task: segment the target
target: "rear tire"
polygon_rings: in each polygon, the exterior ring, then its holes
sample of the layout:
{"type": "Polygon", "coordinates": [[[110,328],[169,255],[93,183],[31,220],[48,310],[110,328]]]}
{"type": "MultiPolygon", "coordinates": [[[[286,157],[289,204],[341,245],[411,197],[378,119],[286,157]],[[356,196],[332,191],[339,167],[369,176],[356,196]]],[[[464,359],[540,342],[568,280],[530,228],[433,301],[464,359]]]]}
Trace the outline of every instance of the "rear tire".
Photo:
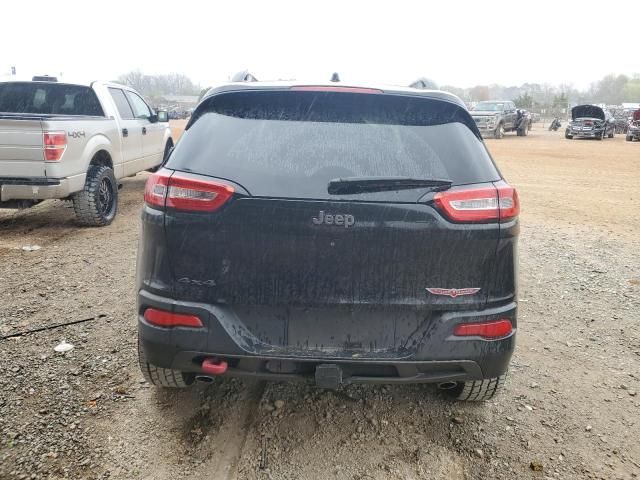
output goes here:
{"type": "Polygon", "coordinates": [[[118,201],[118,185],[113,171],[110,167],[103,165],[92,165],[89,169],[83,190],[73,195],[72,199],[74,210],[78,220],[82,225],[91,226],[105,226],[111,223],[115,217],[117,211],[118,201]]]}
{"type": "Polygon", "coordinates": [[[166,388],[187,388],[194,383],[195,377],[193,374],[189,374],[176,370],[158,367],[147,362],[144,352],[139,343],[138,345],[138,356],[140,369],[146,381],[157,387],[166,388]]]}
{"type": "Polygon", "coordinates": [[[506,379],[506,373],[495,378],[462,382],[456,388],[452,390],[456,400],[463,401],[484,401],[492,399],[495,395],[501,391],[504,386],[506,379]]]}
{"type": "Polygon", "coordinates": [[[633,137],[631,136],[626,136],[626,141],[630,141],[631,142],[633,141],[633,137]]]}

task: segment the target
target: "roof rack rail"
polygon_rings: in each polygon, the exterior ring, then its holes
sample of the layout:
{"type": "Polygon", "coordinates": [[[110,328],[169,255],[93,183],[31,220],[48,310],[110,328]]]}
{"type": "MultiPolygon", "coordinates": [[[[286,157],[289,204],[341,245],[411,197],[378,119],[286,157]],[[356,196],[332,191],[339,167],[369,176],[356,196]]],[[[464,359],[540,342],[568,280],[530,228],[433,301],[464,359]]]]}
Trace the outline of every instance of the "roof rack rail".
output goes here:
{"type": "Polygon", "coordinates": [[[235,73],[230,81],[235,82],[256,82],[259,80],[258,79],[246,70],[245,70],[235,73]]]}

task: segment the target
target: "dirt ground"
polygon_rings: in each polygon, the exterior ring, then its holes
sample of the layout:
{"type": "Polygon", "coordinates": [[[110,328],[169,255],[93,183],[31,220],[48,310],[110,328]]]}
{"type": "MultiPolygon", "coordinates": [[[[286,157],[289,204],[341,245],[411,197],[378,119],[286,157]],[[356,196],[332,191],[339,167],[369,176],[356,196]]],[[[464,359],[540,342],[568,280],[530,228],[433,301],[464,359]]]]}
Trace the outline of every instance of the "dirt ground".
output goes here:
{"type": "Polygon", "coordinates": [[[134,279],[139,216],[146,173],[124,181],[118,218],[110,227],[95,229],[78,228],[69,204],[59,201],[46,202],[26,211],[0,211],[0,336],[69,321],[94,318],[86,322],[0,340],[0,479],[48,478],[97,479],[356,479],[627,479],[640,477],[640,225],[640,143],[627,143],[622,136],[602,141],[567,141],[560,132],[549,133],[538,125],[527,138],[512,136],[486,142],[506,178],[518,188],[522,204],[518,344],[505,392],[488,404],[451,403],[432,386],[351,386],[337,392],[317,390],[314,386],[224,379],[186,391],[160,392],[144,382],[137,366],[134,279]],[[54,346],[64,340],[76,346],[70,353],[55,353],[54,346]],[[42,247],[31,252],[21,249],[26,245],[42,247]]]}

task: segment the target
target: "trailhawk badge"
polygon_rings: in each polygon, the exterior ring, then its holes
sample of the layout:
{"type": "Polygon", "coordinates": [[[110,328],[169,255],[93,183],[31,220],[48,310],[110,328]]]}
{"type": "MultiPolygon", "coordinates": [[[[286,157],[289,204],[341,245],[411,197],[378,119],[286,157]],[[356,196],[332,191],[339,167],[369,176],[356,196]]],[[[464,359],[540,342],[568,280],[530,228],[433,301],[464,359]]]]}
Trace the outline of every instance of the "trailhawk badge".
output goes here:
{"type": "Polygon", "coordinates": [[[450,296],[448,297],[455,298],[459,296],[470,295],[475,294],[481,290],[480,288],[445,289],[445,288],[426,288],[427,291],[432,294],[435,295],[450,296]]]}

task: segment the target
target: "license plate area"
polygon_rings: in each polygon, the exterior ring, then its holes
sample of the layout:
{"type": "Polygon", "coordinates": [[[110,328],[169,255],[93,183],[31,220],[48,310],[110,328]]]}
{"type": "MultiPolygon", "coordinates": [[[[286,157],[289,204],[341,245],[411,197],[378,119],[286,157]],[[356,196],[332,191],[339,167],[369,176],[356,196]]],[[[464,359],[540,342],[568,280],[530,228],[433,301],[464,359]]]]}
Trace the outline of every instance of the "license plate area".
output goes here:
{"type": "Polygon", "coordinates": [[[292,307],[247,306],[234,308],[234,312],[250,333],[260,341],[264,355],[282,355],[320,358],[324,357],[337,358],[381,358],[385,357],[404,358],[413,354],[417,349],[424,333],[424,328],[431,318],[431,312],[423,309],[356,306],[316,307],[312,308],[292,307]]]}

